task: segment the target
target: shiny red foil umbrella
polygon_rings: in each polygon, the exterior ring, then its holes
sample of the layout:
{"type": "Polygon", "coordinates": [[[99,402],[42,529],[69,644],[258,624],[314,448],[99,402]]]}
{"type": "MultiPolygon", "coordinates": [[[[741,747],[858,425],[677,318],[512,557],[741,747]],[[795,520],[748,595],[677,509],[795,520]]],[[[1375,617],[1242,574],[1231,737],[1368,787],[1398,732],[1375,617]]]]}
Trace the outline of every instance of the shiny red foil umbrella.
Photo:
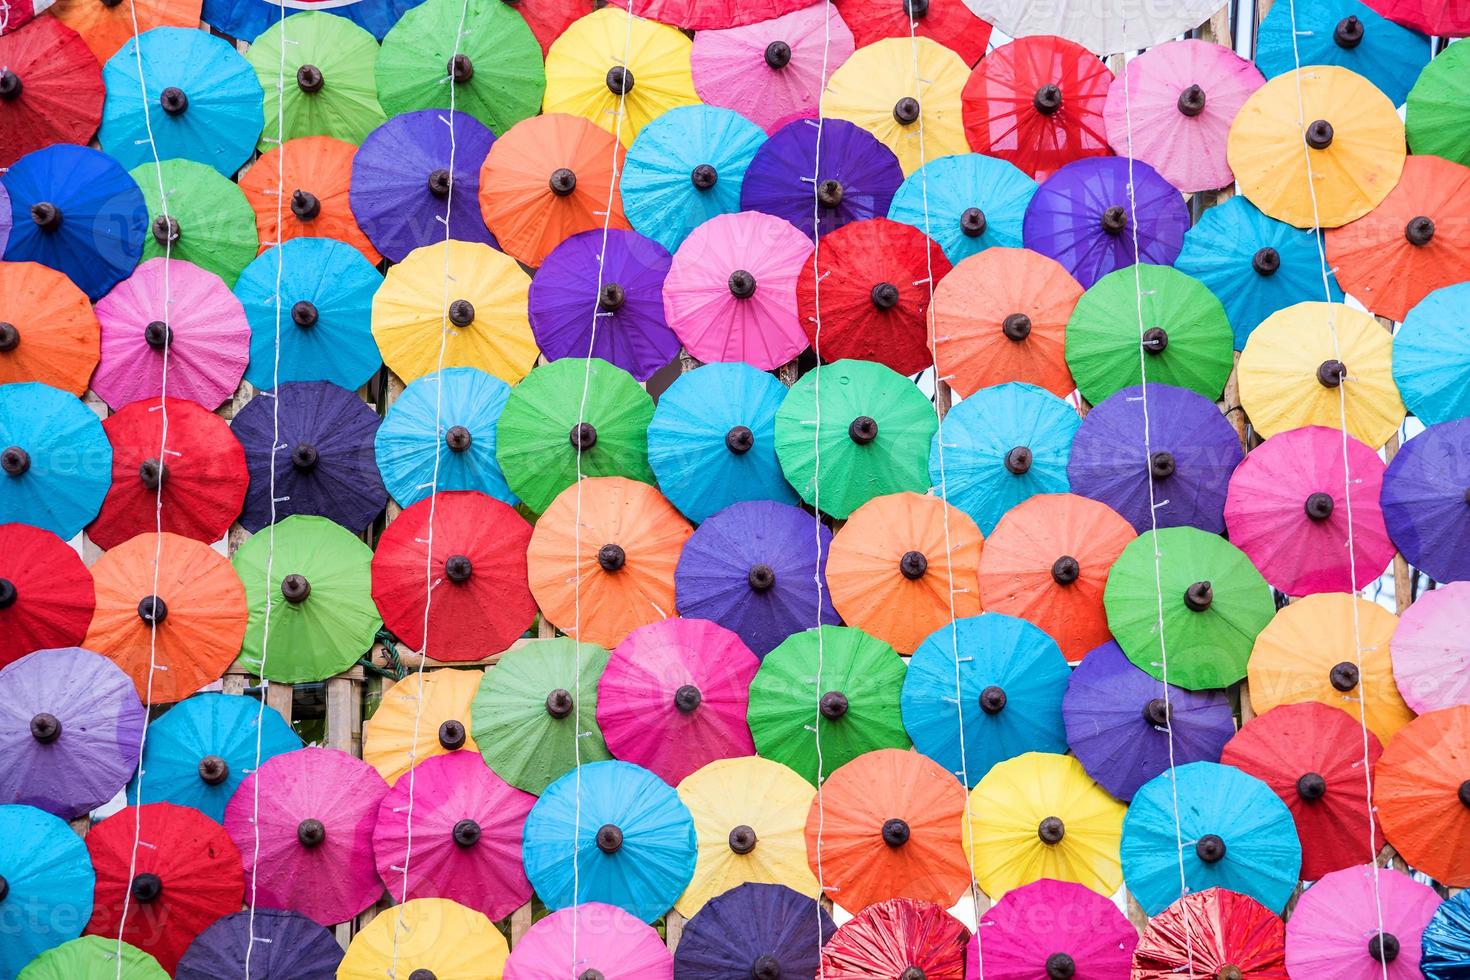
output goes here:
{"type": "Polygon", "coordinates": [[[932,365],[932,356],[928,344],[927,315],[933,288],[951,267],[939,245],[917,228],[884,218],[873,218],[848,224],[823,237],[815,270],[810,262],[804,264],[796,291],[801,325],[826,362],[847,359],[878,361],[901,374],[912,375],[932,365]],[[818,293],[821,307],[821,335],[817,336],[818,293]]]}
{"type": "Polygon", "coordinates": [[[75,550],[51,532],[21,523],[0,524],[0,668],[35,650],[79,646],[87,632],[95,606],[93,578],[75,550]]]}
{"type": "Polygon", "coordinates": [[[836,0],[834,5],[853,33],[857,47],[862,47],[888,37],[910,37],[910,22],[914,35],[933,39],[956,53],[969,65],[975,65],[985,55],[992,31],[991,25],[974,14],[962,0],[836,0]]]}
{"type": "Polygon", "coordinates": [[[108,550],[141,533],[155,531],[161,513],[162,529],[210,544],[222,539],[241,511],[248,482],[244,451],[227,422],[193,401],[170,398],[145,400],[128,405],[103,421],[103,429],[113,449],[112,482],[96,519],[86,529],[91,541],[108,550]],[[168,438],[163,439],[166,413],[168,438]],[[157,508],[162,491],[162,511],[157,508]]]}
{"type": "Polygon", "coordinates": [[[1185,976],[1231,980],[1289,980],[1285,965],[1285,927],[1282,919],[1254,899],[1219,888],[1212,888],[1183,897],[1151,920],[1135,950],[1131,980],[1177,980],[1185,976]]]}
{"type": "Polygon", "coordinates": [[[86,145],[99,128],[104,98],[104,86],[99,63],[80,36],[54,17],[38,17],[18,30],[0,35],[0,142],[0,168],[8,167],[26,153],[57,143],[86,145]]]}
{"type": "Polygon", "coordinates": [[[966,950],[971,933],[963,924],[937,905],[912,899],[898,898],[869,906],[838,929],[821,951],[821,974],[828,980],[911,980],[964,980],[966,950]]]}

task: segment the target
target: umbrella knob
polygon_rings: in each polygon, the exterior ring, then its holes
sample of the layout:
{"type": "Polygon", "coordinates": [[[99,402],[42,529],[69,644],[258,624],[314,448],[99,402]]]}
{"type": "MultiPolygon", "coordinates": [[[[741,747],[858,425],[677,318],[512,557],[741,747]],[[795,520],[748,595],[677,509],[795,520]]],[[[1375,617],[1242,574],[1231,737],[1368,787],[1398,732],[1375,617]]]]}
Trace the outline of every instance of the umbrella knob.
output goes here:
{"type": "Polygon", "coordinates": [[[11,352],[20,344],[20,332],[14,324],[7,322],[0,322],[0,352],[11,352]]]}
{"type": "Polygon", "coordinates": [[[962,233],[967,237],[974,238],[983,235],[987,226],[986,216],[979,207],[969,207],[962,212],[960,218],[960,225],[962,233]]]}
{"type": "Polygon", "coordinates": [[[1037,835],[1042,842],[1049,845],[1055,845],[1061,842],[1065,836],[1065,829],[1064,822],[1056,816],[1048,816],[1038,823],[1037,835]]]}
{"type": "Polygon", "coordinates": [[[743,855],[751,853],[756,847],[758,840],[756,833],[753,828],[747,825],[738,825],[729,832],[728,843],[730,849],[733,853],[743,855]]]}
{"type": "Polygon", "coordinates": [[[198,764],[197,770],[201,781],[210,786],[217,786],[226,782],[230,774],[230,768],[226,760],[219,756],[211,754],[203,757],[198,764]]]}
{"type": "Polygon", "coordinates": [[[844,197],[844,188],[838,180],[828,178],[819,182],[817,186],[817,198],[820,205],[825,208],[834,209],[841,205],[844,197]]]}
{"type": "Polygon", "coordinates": [[[1076,974],[1076,965],[1073,957],[1066,953],[1059,952],[1051,954],[1046,960],[1044,968],[1048,980],[1072,980],[1076,974]]]}
{"type": "Polygon", "coordinates": [[[1462,805],[1470,809],[1470,780],[1466,780],[1458,787],[1457,796],[1462,805]]]}
{"type": "Polygon", "coordinates": [[[748,299],[755,294],[757,286],[754,276],[749,271],[738,269],[731,273],[727,283],[730,292],[738,299],[748,299]]]}
{"type": "Polygon", "coordinates": [[[156,490],[167,480],[168,472],[167,466],[161,460],[154,458],[143,460],[139,468],[139,480],[147,490],[156,490]]]}
{"type": "Polygon", "coordinates": [[[1166,332],[1163,328],[1153,327],[1143,331],[1141,343],[1145,352],[1151,355],[1157,355],[1163,353],[1168,347],[1168,337],[1166,332]]]}
{"type": "Polygon", "coordinates": [[[8,608],[16,603],[18,596],[18,592],[16,587],[13,582],[8,579],[0,578],[0,609],[8,608]]]}
{"type": "Polygon", "coordinates": [[[50,202],[39,202],[31,206],[30,213],[33,221],[41,231],[55,231],[62,223],[62,211],[50,202]]]}
{"type": "Polygon", "coordinates": [[[324,77],[320,69],[310,64],[299,67],[296,75],[298,88],[305,94],[316,94],[324,88],[324,77]]]}
{"type": "Polygon", "coordinates": [[[310,584],[304,576],[293,573],[285,576],[282,581],[280,589],[283,597],[288,602],[294,605],[302,603],[309,597],[311,590],[310,584]]]}
{"type": "Polygon", "coordinates": [[[1334,137],[1334,128],[1327,120],[1319,119],[1312,122],[1306,130],[1305,139],[1309,147],[1319,150],[1324,150],[1332,144],[1334,137]]]}
{"type": "Polygon", "coordinates": [[[768,564],[760,563],[751,567],[747,577],[750,588],[757,592],[766,592],[774,586],[775,582],[774,570],[768,564]]]}
{"type": "Polygon", "coordinates": [[[908,551],[900,558],[899,567],[902,575],[908,580],[918,580],[926,574],[928,567],[927,557],[920,551],[908,551]]]}
{"type": "Polygon", "coordinates": [[[1275,248],[1267,246],[1260,249],[1253,255],[1252,266],[1255,272],[1262,276],[1273,276],[1280,268],[1281,262],[1279,253],[1275,248]]]}
{"type": "Polygon", "coordinates": [[[1063,100],[1061,89],[1055,84],[1047,84],[1038,89],[1033,98],[1033,106],[1041,114],[1047,116],[1053,115],[1061,109],[1063,100]]]}
{"type": "Polygon", "coordinates": [[[615,66],[607,71],[605,80],[608,90],[615,95],[624,96],[633,90],[635,83],[633,73],[627,68],[623,66],[615,66]]]}
{"type": "Polygon", "coordinates": [[[735,425],[726,433],[725,444],[729,452],[736,455],[743,455],[751,450],[754,444],[753,432],[749,427],[742,425],[735,425]]]}
{"type": "Polygon", "coordinates": [[[1338,387],[1347,376],[1347,367],[1342,361],[1335,359],[1330,359],[1321,363],[1316,371],[1317,380],[1323,387],[1332,388],[1338,387]]]}
{"type": "Polygon", "coordinates": [[[467,733],[463,723],[454,719],[450,719],[443,722],[438,729],[438,741],[441,747],[447,751],[455,751],[464,747],[467,740],[467,733]]]}
{"type": "Polygon", "coordinates": [[[1436,229],[1435,222],[1428,216],[1421,215],[1413,218],[1406,224],[1405,235],[1406,239],[1412,244],[1419,247],[1427,246],[1432,240],[1436,229]]]}
{"type": "Polygon", "coordinates": [[[1195,612],[1203,612],[1210,608],[1213,600],[1212,584],[1208,581],[1200,581],[1194,583],[1187,588],[1184,599],[1186,607],[1195,612]]]}
{"type": "Polygon", "coordinates": [[[48,713],[38,713],[30,720],[30,732],[35,741],[42,744],[52,744],[62,735],[62,723],[55,715],[48,713]]]}
{"type": "Polygon", "coordinates": [[[299,823],[297,829],[297,839],[302,846],[309,849],[313,849],[325,842],[327,833],[324,823],[318,819],[308,818],[299,823]]]}
{"type": "Polygon", "coordinates": [[[1150,474],[1153,479],[1158,480],[1166,479],[1175,474],[1177,465],[1174,455],[1168,451],[1161,450],[1151,454],[1149,462],[1150,474]]]}
{"type": "Polygon", "coordinates": [[[1356,664],[1348,662],[1340,662],[1332,667],[1329,674],[1329,682],[1334,689],[1343,693],[1349,692],[1357,688],[1360,681],[1360,670],[1356,664]]]}
{"type": "Polygon", "coordinates": [[[598,551],[597,560],[599,565],[605,572],[614,573],[622,569],[626,563],[626,552],[621,546],[614,543],[604,544],[598,551]]]}
{"type": "Polygon", "coordinates": [[[312,327],[319,321],[319,311],[313,303],[305,300],[294,303],[291,310],[291,319],[299,327],[306,329],[312,327]]]}
{"type": "Polygon", "coordinates": [[[1339,21],[1334,30],[1333,35],[1334,43],[1339,47],[1346,50],[1350,50],[1359,46],[1364,38],[1364,28],[1362,22],[1357,16],[1349,16],[1339,21]]]}
{"type": "Polygon", "coordinates": [[[162,90],[160,97],[160,104],[165,113],[171,116],[178,116],[187,110],[189,102],[187,95],[179,88],[171,86],[162,90]]]}
{"type": "Polygon", "coordinates": [[[1119,235],[1128,227],[1127,211],[1121,206],[1115,205],[1105,209],[1100,220],[1101,227],[1104,232],[1111,235],[1119,235]]]}
{"type": "Polygon", "coordinates": [[[1310,494],[1305,502],[1304,509],[1307,516],[1312,520],[1318,522],[1326,520],[1332,515],[1335,506],[1333,497],[1329,493],[1319,491],[1310,494]]]}
{"type": "Polygon", "coordinates": [[[148,904],[157,900],[163,892],[163,881],[158,875],[148,872],[143,872],[133,878],[130,887],[131,897],[142,904],[148,904]]]}
{"type": "Polygon", "coordinates": [[[912,124],[918,120],[921,110],[919,101],[912,97],[906,96],[897,101],[893,109],[893,118],[901,125],[907,126],[912,124]]]}
{"type": "Polygon", "coordinates": [[[924,18],[929,10],[930,0],[903,0],[903,9],[906,15],[916,20],[924,18]]]}
{"type": "Polygon", "coordinates": [[[623,833],[619,827],[613,824],[605,824],[596,832],[596,844],[598,849],[609,855],[619,850],[623,843],[623,833]]]}
{"type": "Polygon", "coordinates": [[[173,330],[162,321],[152,321],[145,326],[144,333],[144,339],[147,346],[156,351],[161,351],[170,345],[173,339],[173,330]]]}
{"type": "Polygon", "coordinates": [[[315,468],[319,461],[319,452],[312,444],[302,443],[294,448],[291,455],[291,465],[297,470],[303,472],[309,472],[315,468]]]}
{"type": "Polygon", "coordinates": [[[898,288],[893,283],[882,282],[875,285],[870,292],[870,298],[874,307],[880,310],[892,309],[899,301],[900,296],[898,288]]]}
{"type": "Polygon", "coordinates": [[[619,283],[605,283],[599,291],[598,305],[600,310],[607,312],[616,312],[624,305],[626,298],[625,290],[619,283]]]}
{"type": "Polygon", "coordinates": [[[105,7],[109,9],[117,7],[123,0],[98,0],[105,7]]]}
{"type": "Polygon", "coordinates": [[[1055,583],[1062,586],[1066,586],[1076,582],[1080,575],[1080,565],[1075,557],[1068,555],[1062,555],[1054,561],[1051,568],[1051,575],[1055,583]]]}
{"type": "Polygon", "coordinates": [[[470,579],[473,572],[473,564],[469,557],[457,554],[445,559],[445,575],[453,583],[462,584],[470,579]]]}
{"type": "Polygon", "coordinates": [[[7,880],[2,876],[0,876],[0,902],[2,902],[8,898],[10,888],[7,880]]]}
{"type": "Polygon", "coordinates": [[[1220,967],[1216,974],[1216,980],[1244,980],[1244,974],[1240,967],[1231,964],[1227,964],[1220,967]]]}
{"type": "Polygon", "coordinates": [[[1373,936],[1368,943],[1368,953],[1374,959],[1384,964],[1393,962],[1398,956],[1401,950],[1401,945],[1397,937],[1391,933],[1383,932],[1373,936]]]}
{"type": "Polygon", "coordinates": [[[1192,84],[1180,93],[1177,102],[1178,111],[1186,117],[1197,117],[1203,112],[1206,106],[1206,95],[1203,89],[1197,84],[1192,84]]]}
{"type": "Polygon", "coordinates": [[[479,842],[482,832],[480,825],[472,819],[462,819],[455,824],[452,831],[452,837],[455,844],[462,848],[468,848],[479,842]]]}
{"type": "Polygon", "coordinates": [[[789,43],[777,40],[768,44],[764,53],[765,63],[772,69],[779,70],[784,68],[790,63],[792,52],[789,43]]]}
{"type": "Polygon", "coordinates": [[[551,691],[546,698],[546,709],[548,714],[555,719],[564,719],[572,714],[574,707],[574,703],[571,693],[565,689],[558,688],[551,691]]]}
{"type": "Polygon", "coordinates": [[[12,446],[0,452],[0,468],[8,475],[12,477],[18,477],[25,474],[28,470],[30,465],[30,458],[28,452],[20,447],[12,446]]]}
{"type": "Polygon", "coordinates": [[[686,684],[679,687],[674,694],[674,705],[681,714],[689,714],[695,711],[702,702],[702,694],[698,687],[692,684],[686,684]]]}
{"type": "Polygon", "coordinates": [[[291,212],[302,222],[314,220],[319,216],[321,209],[320,199],[311,192],[298,188],[293,191],[290,204],[291,212]]]}
{"type": "Polygon", "coordinates": [[[1034,457],[1032,451],[1027,446],[1017,446],[1008,451],[1004,459],[1005,468],[1014,475],[1023,475],[1028,472],[1032,465],[1034,457]]]}
{"type": "Polygon", "coordinates": [[[839,691],[829,691],[821,696],[819,703],[820,714],[829,720],[835,721],[843,717],[849,709],[849,701],[845,694],[839,691]]]}
{"type": "Polygon", "coordinates": [[[463,84],[469,82],[474,77],[474,68],[471,59],[466,54],[460,53],[454,55],[447,66],[447,70],[453,81],[457,84],[463,84]]]}
{"type": "Polygon", "coordinates": [[[445,437],[446,446],[453,452],[460,453],[469,449],[472,443],[472,436],[469,430],[460,424],[448,428],[445,437]]]}
{"type": "Polygon", "coordinates": [[[449,170],[441,168],[431,172],[427,180],[427,186],[430,193],[437,198],[443,199],[448,197],[452,188],[452,176],[449,170]]]}
{"type": "Polygon", "coordinates": [[[898,980],[926,980],[926,972],[920,967],[912,965],[905,968],[900,974],[898,980]]]}
{"type": "Polygon", "coordinates": [[[159,215],[151,222],[151,235],[160,246],[170,246],[179,240],[181,232],[179,222],[172,216],[159,215]]]}
{"type": "Polygon", "coordinates": [[[1296,790],[1299,797],[1305,802],[1313,802],[1322,798],[1328,790],[1325,779],[1319,772],[1308,772],[1299,777],[1296,782],[1296,790]]]}
{"type": "Polygon", "coordinates": [[[997,685],[990,685],[982,690],[979,699],[980,707],[985,714],[993,716],[1000,713],[1005,707],[1007,703],[1007,696],[1003,688],[997,685]]]}
{"type": "Polygon", "coordinates": [[[468,327],[475,321],[476,313],[474,305],[470,301],[463,299],[458,299],[450,303],[447,315],[450,323],[457,327],[462,328],[468,327]]]}
{"type": "Polygon", "coordinates": [[[911,835],[911,831],[907,822],[898,818],[892,818],[885,821],[881,830],[881,835],[885,844],[892,848],[900,847],[907,843],[911,835]]]}
{"type": "Polygon", "coordinates": [[[697,190],[707,190],[714,187],[718,180],[718,173],[715,167],[709,164],[698,164],[691,172],[691,183],[697,190]]]}
{"type": "Polygon", "coordinates": [[[1014,313],[1007,316],[1002,322],[1002,332],[1010,340],[1016,342],[1024,341],[1029,335],[1032,329],[1032,322],[1028,315],[1021,313],[1014,313]]]}
{"type": "Polygon", "coordinates": [[[549,182],[550,189],[556,196],[565,197],[573,193],[576,187],[577,180],[574,172],[568,168],[559,168],[552,173],[549,182]]]}
{"type": "Polygon", "coordinates": [[[850,423],[849,430],[849,437],[855,443],[861,445],[871,444],[877,437],[878,433],[877,423],[873,418],[866,416],[859,416],[850,423]]]}
{"type": "Polygon", "coordinates": [[[580,451],[587,451],[593,448],[597,442],[597,432],[595,426],[587,422],[580,422],[571,428],[569,435],[569,440],[572,446],[580,451]]]}
{"type": "Polygon", "coordinates": [[[1225,857],[1227,848],[1225,842],[1218,835],[1206,834],[1197,841],[1195,851],[1200,860],[1207,864],[1216,864],[1225,857]]]}
{"type": "Polygon", "coordinates": [[[23,83],[19,76],[11,70],[0,71],[0,99],[7,101],[13,101],[22,95],[23,83]]]}
{"type": "Polygon", "coordinates": [[[150,627],[160,625],[166,621],[168,614],[168,609],[164,600],[155,594],[142,598],[137,607],[137,612],[140,619],[150,627]]]}
{"type": "Polygon", "coordinates": [[[586,969],[578,976],[578,980],[606,980],[605,976],[601,971],[594,969],[586,969]]]}
{"type": "Polygon", "coordinates": [[[1149,724],[1163,729],[1169,725],[1171,712],[1170,706],[1164,698],[1159,697],[1148,700],[1143,710],[1144,720],[1149,724]]]}
{"type": "Polygon", "coordinates": [[[753,964],[750,972],[751,980],[782,980],[783,973],[779,962],[773,957],[769,955],[762,955],[753,964]]]}
{"type": "Polygon", "coordinates": [[[438,980],[437,975],[432,971],[428,969],[416,969],[409,974],[408,980],[438,980]]]}

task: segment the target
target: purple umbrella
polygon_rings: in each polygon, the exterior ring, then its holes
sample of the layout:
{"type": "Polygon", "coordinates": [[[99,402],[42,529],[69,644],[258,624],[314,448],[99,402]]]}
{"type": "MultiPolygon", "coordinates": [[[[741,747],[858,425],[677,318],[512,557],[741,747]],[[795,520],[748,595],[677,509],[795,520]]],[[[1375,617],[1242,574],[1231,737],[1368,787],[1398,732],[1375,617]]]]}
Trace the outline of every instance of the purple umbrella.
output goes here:
{"type": "MultiPolygon", "coordinates": [[[[825,235],[850,222],[887,215],[890,202],[904,178],[896,154],[868,132],[845,120],[825,119],[820,126],[820,170],[817,174],[816,197],[821,201],[819,233],[825,235]]],[[[812,236],[814,212],[813,174],[817,167],[818,120],[802,118],[783,126],[759,147],[746,172],[741,194],[741,210],[755,210],[783,218],[807,235],[812,236]]]]}
{"type": "Polygon", "coordinates": [[[763,657],[791,634],[822,624],[841,623],[826,590],[822,589],[818,616],[817,574],[824,576],[832,532],[800,507],[769,501],[735,503],[705,520],[685,544],[675,572],[676,604],[680,615],[711,620],[737,633],[752,651],[763,657]]]}
{"type": "Polygon", "coordinates": [[[470,115],[439,109],[428,109],[396,116],[376,128],[366,137],[353,159],[349,201],[358,224],[376,249],[389,260],[399,263],[412,249],[446,240],[446,211],[449,239],[498,245],[484,222],[478,200],[479,171],[495,138],[491,130],[470,115]]]}
{"type": "Polygon", "coordinates": [[[1182,195],[1149,165],[1121,157],[1093,157],[1066,164],[1042,183],[1027,208],[1023,225],[1024,246],[1058,260],[1085,289],[1110,272],[1137,263],[1171,266],[1181,250],[1184,235],[1190,226],[1190,213],[1182,195]],[[1132,202],[1129,194],[1130,170],[1135,189],[1132,202]],[[1137,228],[1130,227],[1133,215],[1137,215],[1137,228]]]}
{"type": "Polygon", "coordinates": [[[674,956],[674,971],[679,980],[729,980],[736,977],[811,977],[817,973],[821,948],[836,930],[831,916],[812,898],[779,884],[743,883],[708,901],[687,923],[674,956]]]}
{"type": "Polygon", "coordinates": [[[1068,743],[1091,777],[1118,800],[1129,801],[1141,785],[1169,768],[1169,745],[1172,727],[1173,760],[1176,765],[1202,761],[1218,762],[1224,745],[1236,731],[1231,708],[1225,692],[1216,690],[1192,692],[1170,685],[1165,706],[1165,685],[1131,663],[1117,644],[1111,640],[1088,653],[1070,677],[1062,707],[1068,743]]]}
{"type": "Polygon", "coordinates": [[[1387,467],[1379,499],[1390,539],[1409,562],[1440,583],[1470,579],[1470,418],[1435,424],[1404,443],[1387,467]]]}
{"type": "Polygon", "coordinates": [[[611,362],[643,382],[676,357],[682,345],[665,320],[662,289],[672,258],[660,244],[633,231],[613,230],[607,231],[605,248],[603,230],[584,231],[562,242],[547,257],[530,285],[529,318],[537,343],[548,360],[586,357],[590,355],[611,362]]]}
{"type": "Polygon", "coordinates": [[[1140,534],[1156,527],[1192,526],[1214,533],[1224,533],[1224,508],[1230,476],[1243,457],[1236,431],[1214,403],[1189,389],[1150,383],[1146,411],[1141,385],[1120,389],[1088,412],[1074,438],[1067,470],[1072,492],[1106,503],[1128,520],[1140,534]],[[1148,421],[1150,458],[1145,459],[1145,417],[1148,421]],[[1153,484],[1153,522],[1150,518],[1150,476],[1153,484]]]}
{"type": "Polygon", "coordinates": [[[72,647],[33,652],[0,670],[0,756],[6,761],[0,768],[0,804],[27,804],[68,820],[82,816],[112,799],[127,783],[136,768],[146,715],[131,678],[108,658],[80,648],[72,647]]]}
{"type": "Polygon", "coordinates": [[[374,457],[374,441],[381,417],[354,393],[327,382],[290,382],[247,403],[232,422],[232,430],[244,448],[250,481],[239,523],[250,533],[294,514],[323,516],[357,534],[366,528],[384,508],[388,498],[374,457]],[[271,481],[272,443],[278,444],[274,456],[275,480],[271,481]]]}
{"type": "Polygon", "coordinates": [[[333,980],[344,952],[330,931],[302,914],[284,910],[256,908],[253,919],[249,910],[222,917],[193,940],[178,964],[175,980],[215,980],[226,977],[252,977],[258,980],[333,980]],[[250,968],[246,971],[247,950],[250,968]]]}

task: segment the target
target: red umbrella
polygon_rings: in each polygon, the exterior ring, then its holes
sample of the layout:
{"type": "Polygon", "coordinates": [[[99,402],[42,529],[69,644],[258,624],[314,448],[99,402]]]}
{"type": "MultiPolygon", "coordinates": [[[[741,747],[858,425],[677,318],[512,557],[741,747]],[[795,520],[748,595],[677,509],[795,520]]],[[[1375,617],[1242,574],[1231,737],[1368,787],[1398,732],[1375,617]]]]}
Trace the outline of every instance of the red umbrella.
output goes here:
{"type": "Polygon", "coordinates": [[[1285,965],[1285,927],[1281,918],[1251,898],[1216,887],[1185,896],[1151,920],[1135,951],[1131,980],[1178,980],[1183,976],[1237,980],[1289,980],[1285,965]]]}
{"type": "Polygon", "coordinates": [[[963,117],[969,144],[976,151],[1005,159],[1038,179],[1077,159],[1110,154],[1104,117],[1107,94],[1114,77],[1104,61],[1080,45],[1053,35],[1021,38],[999,47],[977,65],[962,93],[963,117]]]}
{"type": "Polygon", "coordinates": [[[1470,35],[1470,9],[1462,3],[1452,3],[1445,0],[1366,0],[1368,6],[1392,20],[1428,34],[1455,37],[1470,35]]]}
{"type": "Polygon", "coordinates": [[[911,21],[914,35],[933,39],[956,53],[969,65],[974,65],[984,57],[992,31],[991,25],[974,14],[962,0],[836,0],[834,5],[852,31],[857,46],[862,47],[888,37],[909,37],[911,21]]]}
{"type": "Polygon", "coordinates": [[[244,451],[226,421],[194,402],[171,398],[133,402],[102,422],[113,451],[112,483],[96,519],[87,527],[90,539],[104,549],[110,549],[138,534],[157,530],[160,484],[162,491],[162,529],[210,544],[222,538],[241,511],[248,482],[244,451]],[[167,440],[164,436],[165,413],[167,417],[167,440]]]}
{"type": "Polygon", "coordinates": [[[933,287],[951,268],[939,245],[916,228],[884,218],[873,218],[848,224],[823,237],[818,255],[819,273],[809,261],[803,265],[796,293],[801,324],[815,347],[817,343],[817,300],[819,291],[821,314],[820,355],[825,362],[846,359],[877,361],[902,374],[912,375],[932,365],[928,341],[927,315],[933,287]]]}
{"type": "Polygon", "coordinates": [[[899,898],[869,906],[838,929],[821,951],[821,974],[828,980],[872,980],[876,978],[899,980],[964,980],[966,950],[971,934],[964,925],[937,905],[906,898],[899,898]]]}
{"type": "Polygon", "coordinates": [[[80,36],[54,17],[39,17],[20,29],[0,36],[0,139],[0,168],[8,167],[26,153],[57,143],[86,145],[99,128],[105,91],[99,63],[80,36]]]}
{"type": "Polygon", "coordinates": [[[0,668],[35,650],[81,645],[86,634],[96,605],[92,576],[74,549],[50,532],[21,523],[0,524],[0,668]]]}
{"type": "Polygon", "coordinates": [[[511,7],[522,15],[536,37],[545,55],[554,41],[577,19],[592,12],[596,5],[593,0],[520,0],[511,7]]]}

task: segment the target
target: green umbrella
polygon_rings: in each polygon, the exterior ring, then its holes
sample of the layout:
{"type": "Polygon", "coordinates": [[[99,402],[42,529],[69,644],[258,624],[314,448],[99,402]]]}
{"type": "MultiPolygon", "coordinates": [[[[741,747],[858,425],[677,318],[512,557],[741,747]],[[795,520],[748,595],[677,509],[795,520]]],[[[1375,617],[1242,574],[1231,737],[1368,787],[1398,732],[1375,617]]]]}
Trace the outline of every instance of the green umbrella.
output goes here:
{"type": "Polygon", "coordinates": [[[16,980],[111,980],[119,974],[129,980],[168,980],[168,974],[154,957],[125,942],[119,943],[115,937],[88,935],[69,941],[44,952],[19,971],[16,980]]]}
{"type": "Polygon", "coordinates": [[[576,481],[579,445],[582,477],[620,476],[651,484],[656,482],[647,460],[647,429],[653,415],[653,400],[630,374],[601,359],[586,359],[564,358],[535,369],[512,391],[497,423],[496,456],[509,486],[534,513],[542,513],[557,495],[576,481]]]}
{"type": "Polygon", "coordinates": [[[375,66],[379,102],[389,115],[431,108],[449,109],[452,91],[455,110],[474,116],[499,136],[517,122],[539,113],[546,82],[541,48],[522,15],[500,0],[428,0],[407,12],[385,38],[375,66]],[[457,49],[452,42],[457,35],[461,38],[457,49]]]}
{"type": "Polygon", "coordinates": [[[524,791],[539,795],[550,783],[574,768],[579,757],[583,764],[611,759],[597,724],[597,689],[610,655],[603,648],[566,637],[531,642],[504,654],[496,665],[486,671],[471,706],[472,734],[487,765],[505,781],[524,791]]]}
{"type": "Polygon", "coordinates": [[[807,503],[836,518],[844,518],[873,497],[901,491],[927,492],[930,486],[929,453],[938,422],[932,404],[911,380],[878,363],[841,359],[807,373],[791,388],[776,415],[775,449],[785,477],[807,503]]]}
{"type": "Polygon", "coordinates": [[[216,274],[232,289],[240,272],[258,254],[259,244],[254,213],[240,186],[208,165],[183,159],[170,159],[159,164],[147,163],[129,173],[141,189],[148,209],[149,228],[140,262],[165,255],[164,243],[173,237],[167,257],[184,260],[216,274]],[[164,219],[162,201],[166,197],[168,216],[164,219]]]}
{"type": "Polygon", "coordinates": [[[347,670],[371,648],[382,623],[371,595],[371,550],[360,539],[327,518],[295,514],[254,534],[235,552],[232,562],[246,590],[249,618],[240,659],[252,672],[278,682],[293,683],[322,680],[347,670]],[[266,611],[268,594],[270,599],[268,639],[266,611]]]}
{"type": "Polygon", "coordinates": [[[908,749],[911,743],[901,719],[900,698],[906,671],[905,663],[891,646],[854,627],[823,626],[790,636],[764,658],[750,688],[748,722],[759,755],[783,763],[816,785],[818,777],[818,736],[821,743],[821,771],[824,777],[845,763],[869,751],[884,748],[908,749]]]}
{"type": "Polygon", "coordinates": [[[1408,145],[1413,153],[1435,155],[1470,166],[1470,122],[1464,108],[1470,102],[1470,46],[1463,44],[1458,48],[1451,44],[1424,67],[1407,97],[1405,122],[1408,145]]]}
{"type": "Polygon", "coordinates": [[[1220,689],[1244,677],[1255,637],[1274,616],[1275,606],[1270,587],[1243,552],[1218,535],[1190,527],[1176,527],[1143,533],[1126,547],[1109,571],[1104,596],[1108,625],[1115,639],[1134,664],[1162,681],[1164,652],[1169,658],[1168,683],[1191,690],[1220,689]],[[1163,621],[1163,649],[1160,643],[1159,621],[1163,621]]]}
{"type": "Polygon", "coordinates": [[[1216,401],[1233,367],[1233,333],[1222,303],[1203,283],[1171,267],[1146,264],[1119,269],[1103,277],[1082,295],[1066,327],[1065,359],[1084,398],[1094,405],[1119,389],[1140,384],[1145,366],[1149,382],[1188,388],[1216,401]],[[1144,355],[1140,358],[1140,304],[1144,355]]]}
{"type": "Polygon", "coordinates": [[[251,44],[247,56],[265,92],[263,132],[257,147],[264,153],[288,139],[325,134],[357,145],[386,118],[377,100],[373,69],[379,46],[371,34],[346,18],[319,11],[306,11],[278,20],[251,44]],[[278,91],[277,81],[284,78],[284,91],[278,91]]]}

